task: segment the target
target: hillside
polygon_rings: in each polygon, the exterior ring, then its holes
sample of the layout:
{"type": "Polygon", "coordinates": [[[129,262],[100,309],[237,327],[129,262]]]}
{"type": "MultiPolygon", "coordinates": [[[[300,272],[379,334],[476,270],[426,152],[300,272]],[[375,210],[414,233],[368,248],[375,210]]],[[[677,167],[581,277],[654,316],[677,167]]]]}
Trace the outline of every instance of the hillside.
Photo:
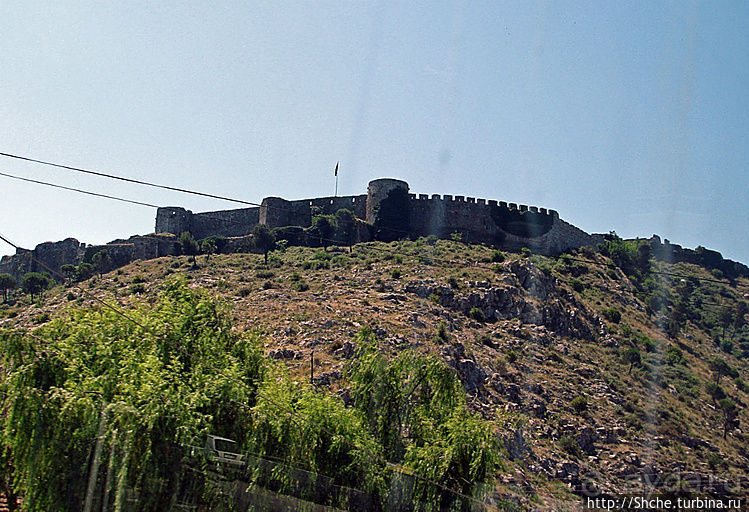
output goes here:
{"type": "Polygon", "coordinates": [[[273,252],[267,265],[259,254],[199,255],[197,267],[186,255],[135,262],[110,273],[76,284],[57,285],[38,303],[18,294],[0,307],[0,329],[34,331],[73,308],[99,307],[92,295],[126,310],[152,304],[176,274],[186,277],[190,287],[202,289],[230,304],[233,330],[259,337],[264,357],[282,363],[299,383],[309,382],[312,371],[314,386],[348,404],[353,389],[346,369],[361,352],[361,330],[370,328],[380,352],[390,359],[406,353],[434,355],[453,368],[464,386],[469,408],[489,422],[501,444],[500,461],[487,482],[495,486],[494,503],[501,509],[557,509],[578,504],[577,497],[585,492],[630,493],[651,490],[693,490],[731,496],[747,496],[749,457],[744,430],[749,423],[749,328],[746,324],[749,278],[726,276],[691,263],[668,264],[650,259],[637,242],[610,241],[599,252],[588,248],[554,258],[529,253],[502,253],[491,248],[452,241],[422,240],[357,244],[351,252],[341,248],[318,249],[293,247],[273,252]]]}

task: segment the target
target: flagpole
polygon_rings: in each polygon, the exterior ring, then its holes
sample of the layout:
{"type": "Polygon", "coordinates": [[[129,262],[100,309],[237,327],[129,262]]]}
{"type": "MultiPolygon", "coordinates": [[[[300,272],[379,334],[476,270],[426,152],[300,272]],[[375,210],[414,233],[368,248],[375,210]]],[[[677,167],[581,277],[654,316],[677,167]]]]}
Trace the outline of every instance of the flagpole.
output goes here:
{"type": "Polygon", "coordinates": [[[335,169],[335,193],[334,197],[337,197],[338,185],[338,173],[339,163],[337,162],[335,169]]]}

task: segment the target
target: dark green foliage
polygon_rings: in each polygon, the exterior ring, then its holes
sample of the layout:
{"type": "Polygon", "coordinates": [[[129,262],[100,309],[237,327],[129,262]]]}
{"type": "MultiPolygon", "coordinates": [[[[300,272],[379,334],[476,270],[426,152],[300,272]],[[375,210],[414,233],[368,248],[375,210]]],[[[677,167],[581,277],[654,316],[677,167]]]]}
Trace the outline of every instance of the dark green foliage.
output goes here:
{"type": "Polygon", "coordinates": [[[268,263],[268,255],[270,251],[274,249],[276,240],[275,236],[266,224],[257,224],[253,229],[252,236],[253,234],[253,244],[254,248],[264,255],[264,259],[266,264],[268,263]]]}
{"type": "Polygon", "coordinates": [[[671,365],[682,364],[686,363],[686,361],[682,350],[677,347],[673,346],[669,346],[666,350],[665,356],[665,360],[666,364],[671,365]]]}
{"type": "Polygon", "coordinates": [[[723,376],[729,376],[733,378],[738,377],[738,372],[724,359],[720,357],[716,357],[711,361],[709,365],[710,369],[713,374],[713,378],[716,384],[720,384],[720,381],[723,376]]]}
{"type": "Polygon", "coordinates": [[[568,435],[564,435],[559,438],[558,443],[559,447],[565,452],[570,455],[576,458],[581,457],[581,450],[579,444],[576,439],[572,436],[568,435]]]}
{"type": "Polygon", "coordinates": [[[336,242],[333,238],[336,227],[336,221],[334,215],[317,215],[312,218],[312,226],[307,230],[310,242],[314,241],[317,246],[324,246],[333,244],[336,242]]]}
{"type": "Polygon", "coordinates": [[[582,292],[585,288],[585,284],[581,281],[578,279],[574,278],[570,280],[570,283],[573,289],[574,290],[579,293],[580,292],[582,292]]]}
{"type": "Polygon", "coordinates": [[[645,240],[625,241],[612,232],[609,236],[609,240],[599,245],[598,249],[603,254],[611,259],[630,279],[640,289],[644,280],[650,273],[651,269],[651,247],[649,242],[645,240]]]}
{"type": "Polygon", "coordinates": [[[95,270],[94,266],[90,263],[85,262],[81,262],[77,267],[76,280],[79,281],[84,281],[88,279],[93,276],[95,270]]]}
{"type": "Polygon", "coordinates": [[[200,242],[200,252],[206,255],[206,263],[212,254],[216,253],[218,249],[216,244],[214,240],[210,239],[205,239],[200,242]]]}
{"type": "Polygon", "coordinates": [[[506,257],[506,255],[501,251],[498,250],[494,252],[493,253],[491,257],[491,261],[495,263],[501,263],[505,261],[506,257]]]}
{"type": "Polygon", "coordinates": [[[146,288],[144,284],[142,283],[135,283],[130,286],[130,292],[133,294],[142,294],[146,292],[146,288]]]}
{"type": "Polygon", "coordinates": [[[60,267],[60,271],[66,278],[68,282],[72,282],[76,278],[77,274],[77,270],[78,270],[76,266],[71,264],[65,264],[60,267]]]}
{"type": "Polygon", "coordinates": [[[719,385],[712,382],[708,382],[705,386],[705,391],[711,398],[714,403],[727,397],[724,389],[719,385]]]}
{"type": "Polygon", "coordinates": [[[92,263],[96,271],[99,273],[100,277],[106,272],[112,269],[112,260],[107,250],[103,249],[95,253],[92,258],[92,263]]]}
{"type": "Polygon", "coordinates": [[[606,308],[601,311],[601,314],[609,321],[613,323],[618,324],[621,320],[621,313],[618,309],[614,308],[606,308]]]}
{"type": "Polygon", "coordinates": [[[390,274],[393,279],[400,279],[402,275],[402,273],[399,269],[395,268],[397,269],[393,269],[390,274]]]}
{"type": "Polygon", "coordinates": [[[16,279],[9,274],[5,273],[6,274],[0,274],[0,288],[3,292],[3,297],[6,302],[7,300],[7,294],[8,290],[15,288],[17,285],[16,279]]]}
{"type": "Polygon", "coordinates": [[[287,246],[305,246],[308,244],[307,239],[307,232],[301,226],[289,226],[285,227],[279,227],[272,230],[273,235],[277,241],[287,241],[287,246]]]}
{"type": "Polygon", "coordinates": [[[447,327],[447,324],[443,321],[438,324],[437,334],[436,336],[437,340],[441,343],[445,343],[449,342],[450,338],[447,327]]]}
{"type": "Polygon", "coordinates": [[[30,294],[32,301],[34,300],[34,297],[41,298],[44,292],[54,284],[54,282],[50,276],[46,273],[31,272],[24,275],[21,282],[22,291],[30,294]]]}
{"type": "Polygon", "coordinates": [[[570,405],[577,413],[582,413],[588,410],[588,399],[584,396],[578,396],[571,400],[570,405]]]}
{"type": "Polygon", "coordinates": [[[622,355],[623,362],[630,365],[629,368],[628,373],[631,373],[633,366],[641,364],[641,355],[639,350],[633,347],[631,347],[625,351],[622,355]]]}
{"type": "Polygon", "coordinates": [[[480,308],[474,307],[469,311],[469,317],[479,322],[483,322],[486,320],[485,317],[484,313],[480,308]]]}
{"type": "Polygon", "coordinates": [[[739,427],[740,423],[738,416],[739,410],[737,404],[730,399],[724,398],[719,401],[719,406],[723,416],[723,439],[726,439],[729,431],[739,427]]]}

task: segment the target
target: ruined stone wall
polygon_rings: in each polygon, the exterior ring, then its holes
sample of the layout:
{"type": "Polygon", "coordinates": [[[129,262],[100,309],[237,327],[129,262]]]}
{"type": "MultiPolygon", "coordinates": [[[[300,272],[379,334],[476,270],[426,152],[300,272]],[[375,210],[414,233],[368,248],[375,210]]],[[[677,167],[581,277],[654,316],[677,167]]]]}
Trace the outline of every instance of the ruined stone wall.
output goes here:
{"type": "Polygon", "coordinates": [[[358,218],[362,218],[366,213],[367,195],[346,196],[296,200],[291,201],[275,197],[265,198],[260,209],[259,223],[265,224],[272,229],[278,227],[293,226],[310,227],[313,215],[332,215],[342,209],[351,209],[358,218]]]}
{"type": "MultiPolygon", "coordinates": [[[[194,238],[198,240],[211,236],[222,236],[229,237],[244,236],[250,233],[259,222],[260,207],[254,208],[249,208],[201,213],[193,214],[189,229],[194,238]]],[[[173,233],[178,235],[182,233],[173,233]]]]}

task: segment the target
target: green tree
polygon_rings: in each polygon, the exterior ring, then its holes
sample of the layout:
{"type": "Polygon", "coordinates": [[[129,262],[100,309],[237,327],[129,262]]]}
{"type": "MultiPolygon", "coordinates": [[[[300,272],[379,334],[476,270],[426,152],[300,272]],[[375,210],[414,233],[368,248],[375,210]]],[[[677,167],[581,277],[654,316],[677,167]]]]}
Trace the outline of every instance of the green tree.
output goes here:
{"type": "Polygon", "coordinates": [[[723,438],[726,439],[729,431],[735,428],[738,428],[740,423],[738,417],[739,409],[735,402],[729,399],[725,398],[719,401],[720,409],[723,415],[723,438]]]}
{"type": "Polygon", "coordinates": [[[334,217],[336,229],[335,230],[335,238],[348,246],[350,252],[352,252],[352,246],[356,243],[358,234],[358,220],[352,210],[348,209],[341,209],[336,212],[334,217]]]}
{"type": "Polygon", "coordinates": [[[729,376],[735,373],[735,371],[729,364],[726,360],[720,357],[715,357],[709,364],[710,369],[713,374],[714,382],[719,385],[720,381],[723,376],[729,376]]]}
{"type": "Polygon", "coordinates": [[[94,267],[98,273],[101,279],[103,274],[111,269],[112,264],[112,260],[108,252],[104,248],[93,255],[92,260],[94,267]]]}
{"type": "Polygon", "coordinates": [[[75,265],[71,264],[65,264],[60,267],[61,273],[66,277],[68,285],[76,278],[78,269],[75,265]]]}
{"type": "Polygon", "coordinates": [[[253,229],[253,246],[264,255],[264,260],[267,265],[268,262],[268,255],[270,251],[274,249],[276,240],[274,235],[266,224],[257,224],[253,229]]]}
{"type": "Polygon", "coordinates": [[[201,251],[197,242],[189,231],[185,231],[180,234],[179,241],[182,253],[183,254],[191,257],[192,261],[193,267],[197,267],[196,255],[201,251]]]}
{"type": "Polygon", "coordinates": [[[310,237],[318,239],[318,245],[323,247],[330,244],[330,242],[334,242],[333,237],[335,233],[336,225],[335,218],[331,215],[317,215],[312,218],[311,225],[309,229],[310,237]]]}
{"type": "Polygon", "coordinates": [[[436,358],[402,353],[389,362],[377,349],[376,341],[370,330],[363,330],[357,336],[358,343],[363,347],[359,357],[353,360],[348,369],[355,406],[364,415],[366,427],[382,447],[384,457],[390,462],[408,467],[444,487],[439,487],[421,480],[416,482],[414,500],[433,504],[439,510],[449,510],[457,496],[443,488],[459,489],[465,495],[472,495],[474,485],[489,476],[498,464],[498,447],[490,424],[467,410],[465,390],[453,370],[442,361],[436,358]]]}
{"type": "Polygon", "coordinates": [[[627,373],[631,374],[634,365],[639,365],[641,362],[641,353],[637,348],[631,347],[624,352],[622,357],[625,364],[627,363],[630,365],[627,373]]]}
{"type": "Polygon", "coordinates": [[[32,338],[24,332],[0,331],[0,386],[0,462],[9,462],[0,471],[11,471],[14,491],[22,495],[24,511],[82,511],[87,482],[93,477],[99,490],[108,480],[111,505],[122,502],[133,487],[140,488],[138,510],[167,510],[179,483],[181,452],[179,443],[198,445],[206,432],[246,442],[247,433],[252,431],[251,408],[257,403],[255,392],[264,372],[263,357],[254,338],[238,334],[231,327],[229,314],[225,306],[209,297],[206,292],[188,288],[183,279],[169,283],[156,305],[128,311],[128,318],[106,308],[74,309],[39,328],[32,338]],[[95,446],[100,445],[101,465],[92,464],[95,446]],[[115,468],[113,478],[107,478],[107,467],[115,468]]]}
{"type": "Polygon", "coordinates": [[[3,297],[6,302],[8,295],[8,290],[15,288],[17,286],[17,282],[15,278],[9,274],[5,273],[0,275],[0,287],[3,291],[3,297]]]}
{"type": "Polygon", "coordinates": [[[94,275],[95,269],[91,263],[83,262],[78,265],[76,275],[76,281],[84,281],[88,279],[94,275]]]}
{"type": "Polygon", "coordinates": [[[47,273],[30,272],[24,275],[22,279],[22,289],[25,293],[29,293],[33,302],[35,296],[40,299],[43,295],[43,292],[52,286],[55,283],[47,273]]]}
{"type": "Polygon", "coordinates": [[[212,254],[216,253],[217,249],[216,242],[209,238],[205,239],[201,242],[201,252],[206,255],[206,263],[208,263],[209,259],[212,254]]]}

